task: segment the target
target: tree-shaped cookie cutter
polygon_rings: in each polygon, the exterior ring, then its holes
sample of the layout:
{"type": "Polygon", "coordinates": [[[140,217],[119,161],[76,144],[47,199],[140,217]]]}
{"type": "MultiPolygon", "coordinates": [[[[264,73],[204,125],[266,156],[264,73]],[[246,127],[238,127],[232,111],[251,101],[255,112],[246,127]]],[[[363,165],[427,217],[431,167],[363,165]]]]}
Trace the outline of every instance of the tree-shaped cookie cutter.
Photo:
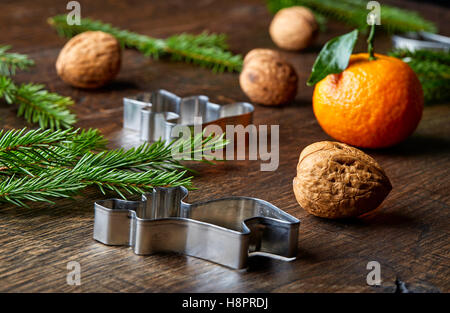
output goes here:
{"type": "Polygon", "coordinates": [[[145,255],[161,252],[176,252],[204,259],[235,269],[241,269],[246,267],[249,255],[258,254],[289,260],[295,259],[297,254],[298,234],[300,221],[270,203],[260,199],[248,197],[232,197],[189,204],[183,201],[189,195],[185,187],[172,187],[170,188],[155,188],[152,193],[143,195],[141,201],[132,201],[116,199],[97,201],[95,205],[94,239],[106,245],[129,245],[137,255],[145,255]]]}
{"type": "Polygon", "coordinates": [[[202,117],[202,126],[210,124],[219,125],[224,131],[226,125],[241,125],[246,126],[252,122],[254,107],[250,103],[244,102],[239,102],[225,105],[221,105],[210,102],[208,97],[203,95],[187,97],[180,97],[170,92],[161,89],[149,93],[123,99],[124,111],[124,122],[123,127],[136,132],[141,141],[153,142],[160,139],[169,141],[176,138],[172,136],[172,130],[176,125],[193,126],[197,117],[202,117]]]}

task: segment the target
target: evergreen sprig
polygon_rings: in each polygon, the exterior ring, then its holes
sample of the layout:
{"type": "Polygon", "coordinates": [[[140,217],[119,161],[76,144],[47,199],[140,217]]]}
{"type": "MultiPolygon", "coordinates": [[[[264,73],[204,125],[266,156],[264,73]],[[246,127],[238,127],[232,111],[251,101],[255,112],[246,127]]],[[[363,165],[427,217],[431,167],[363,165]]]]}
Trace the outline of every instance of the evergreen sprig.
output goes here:
{"type": "Polygon", "coordinates": [[[4,98],[8,104],[14,104],[18,105],[18,116],[23,116],[29,123],[38,123],[41,128],[49,128],[53,129],[68,128],[76,122],[76,118],[74,114],[69,111],[68,107],[72,105],[74,101],[70,98],[45,90],[43,85],[37,84],[23,84],[19,86],[15,84],[9,76],[15,74],[16,69],[27,69],[35,63],[25,55],[14,53],[5,53],[10,46],[0,46],[0,98],[4,98]]]}
{"type": "Polygon", "coordinates": [[[10,46],[0,46],[0,75],[9,76],[15,74],[16,69],[24,70],[34,65],[34,61],[30,59],[25,55],[16,53],[7,52],[10,48],[10,46]]]}
{"type": "Polygon", "coordinates": [[[170,56],[174,60],[181,61],[198,65],[203,67],[210,68],[217,72],[230,71],[240,71],[242,67],[242,57],[239,55],[234,55],[229,51],[226,42],[226,36],[223,34],[209,34],[205,32],[198,35],[183,34],[172,36],[166,39],[160,39],[151,37],[120,29],[109,24],[87,18],[81,19],[81,25],[68,25],[66,15],[58,15],[48,19],[48,23],[55,28],[61,36],[69,38],[86,31],[102,31],[110,34],[117,38],[122,46],[136,49],[145,55],[157,59],[166,55],[170,56]]]}
{"type": "Polygon", "coordinates": [[[450,53],[441,51],[419,50],[412,51],[401,49],[391,51],[390,55],[401,59],[405,62],[408,63],[417,75],[422,85],[424,96],[426,103],[442,102],[450,100],[450,53]]]}
{"type": "Polygon", "coordinates": [[[106,141],[97,130],[57,130],[55,131],[38,129],[25,132],[26,128],[20,130],[0,131],[0,174],[9,173],[24,173],[34,177],[33,171],[39,170],[44,166],[64,166],[72,164],[77,157],[82,155],[91,151],[97,151],[105,148],[106,141]]]}
{"type": "Polygon", "coordinates": [[[102,164],[96,164],[104,157],[103,155],[87,154],[80,159],[70,171],[76,173],[81,182],[87,185],[96,185],[104,194],[106,189],[113,191],[123,198],[125,198],[123,191],[132,194],[137,194],[146,192],[157,186],[183,186],[190,187],[192,177],[185,177],[186,170],[176,171],[178,170],[155,170],[133,171],[129,168],[121,170],[119,166],[109,165],[108,163],[102,164]]]}
{"type": "Polygon", "coordinates": [[[18,112],[18,116],[23,116],[28,121],[32,123],[38,123],[41,128],[49,128],[53,129],[68,128],[76,122],[75,115],[69,111],[68,107],[74,103],[70,97],[65,97],[55,93],[49,92],[45,90],[43,85],[35,84],[23,84],[15,90],[15,102],[19,105],[18,112]]]}
{"type": "MultiPolygon", "coordinates": [[[[360,0],[341,0],[337,1],[333,0],[266,0],[268,8],[273,14],[282,9],[293,6],[304,6],[310,8],[313,12],[321,14],[327,17],[333,18],[343,22],[351,26],[361,29],[359,30],[368,28],[367,20],[367,16],[369,12],[366,7],[368,1],[360,0]]],[[[423,18],[416,12],[386,5],[381,5],[381,25],[387,32],[395,32],[422,31],[436,32],[437,28],[434,23],[423,18]]]]}
{"type": "Polygon", "coordinates": [[[209,136],[203,139],[203,134],[199,134],[190,139],[181,139],[168,143],[161,141],[150,144],[145,144],[127,151],[123,149],[105,150],[106,141],[97,130],[61,130],[53,131],[40,129],[28,131],[20,130],[0,131],[0,178],[0,201],[26,207],[25,201],[42,201],[52,203],[51,198],[65,198],[73,196],[77,192],[89,186],[97,186],[103,194],[108,189],[125,199],[125,193],[132,194],[137,194],[146,192],[157,186],[184,186],[188,188],[192,188],[192,177],[185,174],[190,170],[179,162],[183,157],[188,158],[195,152],[223,148],[227,143],[222,136],[218,137],[209,136]],[[180,152],[184,146],[190,148],[180,152]]]}
{"type": "Polygon", "coordinates": [[[23,200],[53,203],[49,198],[66,198],[70,197],[87,185],[80,181],[76,173],[63,170],[48,170],[38,177],[26,177],[13,175],[8,177],[0,182],[0,202],[9,203],[14,205],[27,207],[23,200]]]}

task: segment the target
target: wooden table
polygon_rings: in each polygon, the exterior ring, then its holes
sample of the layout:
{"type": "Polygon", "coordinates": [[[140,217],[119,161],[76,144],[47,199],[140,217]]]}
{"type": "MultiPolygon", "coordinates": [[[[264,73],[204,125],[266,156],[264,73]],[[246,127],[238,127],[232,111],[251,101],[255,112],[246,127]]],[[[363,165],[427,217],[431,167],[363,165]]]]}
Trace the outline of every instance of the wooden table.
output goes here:
{"type": "MultiPolygon", "coordinates": [[[[299,75],[299,91],[295,103],[277,108],[256,106],[254,124],[280,124],[280,165],[276,172],[260,172],[260,161],[230,161],[213,166],[195,165],[200,174],[194,181],[199,190],[191,192],[190,202],[232,195],[244,195],[266,199],[301,220],[298,260],[286,262],[259,257],[251,258],[248,270],[236,271],[196,258],[172,254],[160,254],[144,257],[136,255],[127,247],[107,247],[93,240],[93,201],[102,197],[95,189],[89,190],[75,201],[58,201],[57,205],[33,204],[31,209],[2,205],[0,212],[0,291],[37,292],[117,292],[394,292],[396,277],[405,282],[410,290],[448,292],[450,288],[449,254],[450,158],[450,107],[446,104],[427,106],[417,131],[407,140],[394,148],[368,151],[385,168],[394,188],[377,214],[351,221],[332,221],[309,216],[296,202],[291,188],[299,153],[305,146],[317,141],[330,139],[320,128],[313,114],[311,103],[312,88],[304,86],[313,62],[321,46],[329,39],[351,29],[341,24],[330,23],[327,31],[322,33],[314,46],[301,53],[283,53],[294,65],[299,75]],[[378,288],[366,285],[368,261],[378,261],[381,265],[382,284],[378,288]],[[66,282],[68,261],[78,261],[81,265],[81,286],[69,286],[66,282]]],[[[122,113],[122,97],[159,88],[164,88],[180,95],[205,94],[218,103],[247,100],[239,86],[237,73],[214,74],[208,70],[167,60],[153,61],[132,50],[124,51],[122,69],[116,81],[100,90],[86,91],[69,87],[56,76],[55,60],[64,43],[46,23],[47,17],[66,12],[64,1],[25,1],[2,1],[0,13],[1,44],[12,44],[15,51],[28,54],[36,61],[36,66],[28,72],[21,72],[15,78],[17,82],[45,83],[50,90],[73,97],[80,127],[97,127],[109,138],[111,147],[117,147],[121,137],[122,113]]],[[[266,30],[271,18],[262,1],[251,0],[207,1],[125,1],[86,1],[81,1],[82,15],[113,23],[117,26],[157,37],[164,37],[181,32],[198,33],[204,30],[228,34],[230,47],[235,52],[243,54],[255,47],[274,47],[266,30]]],[[[436,21],[445,35],[449,30],[450,10],[430,5],[397,1],[392,3],[420,11],[425,17],[436,21]]],[[[2,128],[19,128],[26,125],[13,109],[1,101],[0,116],[2,128]]],[[[375,45],[376,51],[385,52],[391,48],[388,36],[379,35],[375,45]]],[[[361,41],[357,49],[362,52],[366,45],[361,41]]]]}

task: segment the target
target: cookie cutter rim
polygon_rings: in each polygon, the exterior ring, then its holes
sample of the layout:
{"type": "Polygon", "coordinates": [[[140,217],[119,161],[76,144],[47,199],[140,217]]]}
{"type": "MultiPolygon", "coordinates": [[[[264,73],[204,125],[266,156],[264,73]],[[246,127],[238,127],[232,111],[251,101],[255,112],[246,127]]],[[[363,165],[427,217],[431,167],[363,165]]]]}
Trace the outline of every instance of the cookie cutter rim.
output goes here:
{"type": "Polygon", "coordinates": [[[431,33],[423,31],[417,32],[408,32],[404,34],[400,35],[392,35],[392,41],[394,48],[403,49],[407,49],[413,51],[417,49],[422,49],[444,51],[450,51],[450,38],[445,36],[431,33]]]}
{"type": "Polygon", "coordinates": [[[95,202],[94,239],[106,245],[131,246],[135,254],[146,255],[162,252],[176,252],[203,259],[235,269],[241,269],[247,266],[248,257],[254,255],[262,255],[288,261],[295,259],[297,254],[298,236],[300,221],[267,201],[256,198],[236,196],[200,202],[188,203],[183,200],[189,195],[185,187],[156,187],[152,193],[143,195],[141,201],[132,201],[117,199],[108,199],[95,202]],[[221,221],[214,220],[220,216],[221,221]],[[226,220],[231,216],[231,220],[226,220]]]}
{"type": "Polygon", "coordinates": [[[237,102],[224,105],[220,105],[209,101],[208,97],[203,95],[180,97],[164,89],[160,89],[147,93],[140,94],[134,97],[127,97],[123,98],[124,114],[123,128],[137,132],[140,140],[152,142],[160,140],[164,140],[169,141],[177,138],[172,135],[172,130],[178,125],[190,127],[201,124],[196,123],[196,118],[201,117],[203,122],[201,126],[206,126],[210,124],[215,124],[220,126],[224,130],[225,124],[241,124],[245,127],[252,122],[254,106],[247,102],[237,102]]]}

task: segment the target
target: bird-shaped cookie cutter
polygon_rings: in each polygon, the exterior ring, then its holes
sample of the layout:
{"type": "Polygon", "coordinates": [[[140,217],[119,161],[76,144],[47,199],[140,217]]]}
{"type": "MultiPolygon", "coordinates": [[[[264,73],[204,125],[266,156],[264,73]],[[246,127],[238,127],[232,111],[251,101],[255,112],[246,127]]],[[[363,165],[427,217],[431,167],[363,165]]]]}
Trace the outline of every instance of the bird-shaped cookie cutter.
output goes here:
{"type": "Polygon", "coordinates": [[[141,201],[132,201],[116,199],[103,200],[95,202],[94,239],[106,245],[121,245],[130,246],[137,255],[145,255],[161,252],[176,252],[204,259],[235,269],[241,269],[247,266],[248,257],[254,254],[258,254],[285,260],[292,260],[296,258],[298,241],[299,220],[266,201],[249,197],[232,197],[189,204],[183,201],[189,193],[185,187],[173,187],[167,188],[159,187],[153,189],[153,193],[144,194],[141,201]]]}
{"type": "Polygon", "coordinates": [[[245,102],[239,102],[225,105],[221,105],[210,102],[207,96],[202,95],[187,97],[180,97],[165,90],[161,89],[148,93],[123,99],[124,111],[124,120],[123,127],[136,132],[141,141],[153,142],[160,140],[164,140],[169,141],[177,138],[172,135],[172,130],[177,125],[182,125],[192,127],[195,125],[196,118],[201,117],[203,127],[210,124],[219,125],[224,131],[226,125],[242,125],[245,127],[251,123],[254,109],[252,104],[245,102]]]}

